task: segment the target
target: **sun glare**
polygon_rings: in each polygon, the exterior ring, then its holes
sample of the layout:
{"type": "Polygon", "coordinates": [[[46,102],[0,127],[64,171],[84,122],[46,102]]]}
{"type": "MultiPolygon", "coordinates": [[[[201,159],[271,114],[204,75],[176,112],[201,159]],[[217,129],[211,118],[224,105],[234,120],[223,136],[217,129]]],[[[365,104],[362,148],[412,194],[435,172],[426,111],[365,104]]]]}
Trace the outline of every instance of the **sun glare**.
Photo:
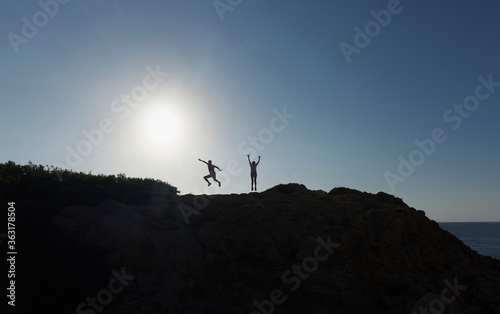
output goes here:
{"type": "Polygon", "coordinates": [[[164,109],[152,114],[149,119],[149,128],[151,135],[158,139],[169,139],[173,137],[177,134],[178,128],[179,127],[177,118],[173,113],[169,111],[164,109]]]}
{"type": "Polygon", "coordinates": [[[170,142],[176,138],[179,134],[180,122],[180,117],[173,109],[162,106],[153,106],[146,114],[144,122],[147,127],[147,136],[152,144],[160,142],[170,142]]]}

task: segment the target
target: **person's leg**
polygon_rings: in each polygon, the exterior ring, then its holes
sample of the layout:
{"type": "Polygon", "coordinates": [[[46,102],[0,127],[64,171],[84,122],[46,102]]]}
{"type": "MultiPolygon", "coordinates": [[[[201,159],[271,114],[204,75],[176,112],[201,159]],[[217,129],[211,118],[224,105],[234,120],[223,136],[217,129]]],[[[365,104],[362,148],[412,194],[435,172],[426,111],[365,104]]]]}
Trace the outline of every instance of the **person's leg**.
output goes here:
{"type": "Polygon", "coordinates": [[[216,179],[216,173],[215,172],[211,174],[212,177],[214,181],[218,183],[219,187],[221,186],[221,182],[216,179]]]}
{"type": "Polygon", "coordinates": [[[254,186],[256,192],[257,190],[257,174],[255,174],[254,177],[254,186]]]}
{"type": "Polygon", "coordinates": [[[210,179],[211,175],[207,175],[203,177],[208,184],[209,187],[211,184],[208,180],[209,177],[210,179]]]}

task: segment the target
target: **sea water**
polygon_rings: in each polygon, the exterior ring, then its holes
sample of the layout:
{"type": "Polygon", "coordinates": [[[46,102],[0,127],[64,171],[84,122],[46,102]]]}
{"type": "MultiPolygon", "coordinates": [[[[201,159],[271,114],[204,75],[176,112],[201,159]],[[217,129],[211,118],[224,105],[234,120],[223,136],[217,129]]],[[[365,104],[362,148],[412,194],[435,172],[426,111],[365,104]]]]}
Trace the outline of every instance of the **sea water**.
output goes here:
{"type": "Polygon", "coordinates": [[[494,257],[500,260],[500,222],[480,222],[466,223],[439,223],[439,226],[443,229],[449,232],[455,236],[468,246],[482,255],[494,257]]]}

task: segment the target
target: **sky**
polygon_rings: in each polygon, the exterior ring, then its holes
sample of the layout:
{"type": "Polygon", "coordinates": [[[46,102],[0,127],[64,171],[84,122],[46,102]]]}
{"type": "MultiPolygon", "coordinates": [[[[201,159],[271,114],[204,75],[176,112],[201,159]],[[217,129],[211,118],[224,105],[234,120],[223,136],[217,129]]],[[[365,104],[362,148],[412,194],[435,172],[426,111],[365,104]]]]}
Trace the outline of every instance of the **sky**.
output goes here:
{"type": "Polygon", "coordinates": [[[373,1],[225,0],[207,1],[185,0],[102,1],[59,0],[23,1],[6,0],[0,2],[2,41],[0,47],[0,144],[0,162],[32,163],[106,175],[124,173],[128,176],[159,179],[177,187],[183,194],[250,193],[250,169],[246,155],[253,161],[262,156],[258,168],[258,191],[262,191],[281,183],[300,183],[312,190],[330,191],[333,187],[347,187],[371,193],[385,192],[403,199],[409,206],[425,211],[428,217],[439,222],[464,221],[500,221],[500,147],[498,139],[500,132],[500,42],[498,38],[500,2],[492,0],[474,1],[396,0],[373,1]],[[206,185],[207,166],[197,159],[210,160],[222,170],[216,173],[223,187],[206,185]]]}

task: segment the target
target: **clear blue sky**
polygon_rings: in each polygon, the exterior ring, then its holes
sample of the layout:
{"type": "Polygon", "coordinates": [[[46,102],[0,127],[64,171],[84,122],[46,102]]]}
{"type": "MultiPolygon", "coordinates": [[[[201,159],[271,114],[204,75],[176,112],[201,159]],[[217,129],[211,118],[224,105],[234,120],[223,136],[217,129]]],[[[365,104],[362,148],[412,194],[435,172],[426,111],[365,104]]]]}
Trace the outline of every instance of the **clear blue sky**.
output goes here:
{"type": "Polygon", "coordinates": [[[177,0],[156,1],[1,1],[0,161],[56,165],[86,172],[158,178],[178,187],[182,193],[205,193],[206,166],[196,159],[211,160],[225,171],[218,173],[224,184],[222,189],[210,189],[207,193],[242,193],[250,190],[249,167],[246,154],[254,151],[263,157],[258,167],[258,190],[267,189],[279,183],[300,182],[309,188],[327,190],[340,185],[373,193],[383,191],[400,197],[413,208],[425,210],[429,217],[438,221],[500,221],[500,3],[497,1],[305,1],[219,0],[217,10],[212,1],[177,0]],[[419,148],[414,140],[434,139],[423,142],[426,146],[419,148]]]}

